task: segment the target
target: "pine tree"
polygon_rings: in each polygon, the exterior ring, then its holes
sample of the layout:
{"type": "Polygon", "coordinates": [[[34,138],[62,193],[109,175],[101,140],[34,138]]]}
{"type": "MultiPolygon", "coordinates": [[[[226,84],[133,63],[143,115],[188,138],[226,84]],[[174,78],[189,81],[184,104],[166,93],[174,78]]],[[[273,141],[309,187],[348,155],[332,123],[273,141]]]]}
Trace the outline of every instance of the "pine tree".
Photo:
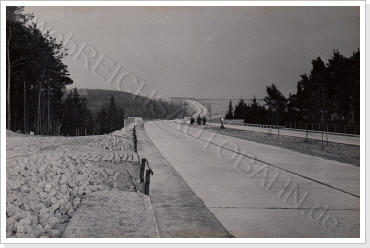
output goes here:
{"type": "Polygon", "coordinates": [[[232,102],[230,99],[228,109],[226,115],[225,114],[225,119],[233,119],[234,117],[233,112],[234,112],[232,104],[232,102]]]}
{"type": "Polygon", "coordinates": [[[117,126],[117,109],[113,95],[112,95],[110,99],[110,103],[108,113],[108,132],[112,132],[118,129],[117,126]]]}
{"type": "Polygon", "coordinates": [[[99,130],[98,131],[99,134],[103,134],[108,133],[108,117],[105,109],[104,106],[98,114],[96,122],[98,126],[99,130]]]}
{"type": "Polygon", "coordinates": [[[61,134],[64,135],[74,136],[87,135],[93,134],[94,130],[94,121],[91,113],[89,109],[87,109],[87,99],[79,94],[77,88],[74,88],[67,96],[63,106],[64,110],[63,111],[63,120],[61,128],[61,134]]]}
{"type": "Polygon", "coordinates": [[[234,119],[244,119],[245,117],[246,108],[246,104],[243,99],[244,98],[241,98],[238,104],[238,105],[235,106],[234,115],[234,119]]]}
{"type": "Polygon", "coordinates": [[[282,119],[285,112],[287,100],[286,99],[283,95],[276,87],[273,83],[271,86],[267,86],[266,90],[268,95],[264,99],[264,100],[269,108],[274,114],[274,122],[275,126],[280,124],[282,119]]]}
{"type": "Polygon", "coordinates": [[[117,107],[114,96],[112,94],[111,97],[109,101],[109,107],[107,112],[104,107],[98,112],[96,120],[97,129],[99,134],[109,133],[120,129],[124,127],[125,112],[123,108],[117,108],[117,107]]]}

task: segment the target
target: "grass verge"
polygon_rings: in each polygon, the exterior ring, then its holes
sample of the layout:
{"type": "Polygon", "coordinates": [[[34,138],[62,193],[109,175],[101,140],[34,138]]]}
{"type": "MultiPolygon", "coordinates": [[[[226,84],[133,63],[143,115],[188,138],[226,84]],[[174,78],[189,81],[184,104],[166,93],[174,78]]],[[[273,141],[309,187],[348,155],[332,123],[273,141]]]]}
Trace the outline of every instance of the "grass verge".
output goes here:
{"type": "Polygon", "coordinates": [[[302,153],[318,157],[350,164],[359,167],[360,165],[360,146],[349,145],[331,142],[322,144],[322,142],[318,140],[309,140],[307,141],[303,138],[290,136],[276,135],[257,132],[240,130],[228,128],[222,130],[218,127],[207,125],[204,126],[195,124],[191,126],[220,134],[260,143],[279,147],[302,153]]]}

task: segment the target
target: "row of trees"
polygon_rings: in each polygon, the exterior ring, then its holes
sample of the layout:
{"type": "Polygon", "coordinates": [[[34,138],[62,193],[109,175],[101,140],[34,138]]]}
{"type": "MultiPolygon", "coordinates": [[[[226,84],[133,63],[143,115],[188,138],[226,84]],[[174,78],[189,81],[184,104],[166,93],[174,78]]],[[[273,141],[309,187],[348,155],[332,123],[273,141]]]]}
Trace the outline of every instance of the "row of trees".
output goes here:
{"type": "Polygon", "coordinates": [[[33,131],[37,134],[55,134],[59,132],[61,127],[63,115],[63,105],[62,98],[65,87],[73,83],[71,79],[66,65],[62,62],[62,58],[66,55],[62,43],[59,43],[47,33],[42,33],[32,21],[33,15],[23,13],[24,7],[7,6],[6,9],[6,61],[7,121],[7,129],[16,130],[21,130],[25,132],[33,131]]]}
{"type": "Polygon", "coordinates": [[[268,109],[261,105],[260,104],[256,98],[257,97],[254,97],[249,105],[248,103],[247,103],[241,98],[239,102],[235,107],[235,110],[232,105],[232,101],[230,100],[227,113],[226,114],[225,119],[244,119],[244,122],[247,123],[264,124],[271,123],[273,115],[271,109],[268,109]]]}
{"type": "Polygon", "coordinates": [[[289,112],[290,118],[299,121],[328,123],[348,125],[360,125],[360,52],[358,49],[351,57],[347,58],[340,54],[338,50],[335,50],[332,57],[326,65],[319,57],[312,61],[312,69],[310,74],[301,75],[301,79],[297,85],[297,93],[289,96],[286,106],[287,112],[289,112]]]}
{"type": "Polygon", "coordinates": [[[285,97],[277,88],[274,84],[266,88],[267,95],[264,99],[265,104],[261,105],[255,97],[250,104],[246,104],[242,98],[234,109],[231,100],[225,118],[228,119],[243,119],[248,123],[254,123],[284,125],[286,121],[295,122],[318,123],[349,125],[360,125],[360,52],[358,49],[351,57],[347,58],[340,54],[338,50],[334,50],[333,55],[326,65],[320,57],[312,61],[312,69],[309,75],[305,74],[301,75],[301,79],[297,84],[297,93],[285,97]]]}
{"type": "Polygon", "coordinates": [[[253,118],[257,118],[256,114],[260,115],[263,113],[261,112],[266,112],[266,109],[262,106],[260,106],[255,96],[254,97],[249,105],[246,103],[242,97],[239,102],[235,107],[235,110],[232,105],[232,101],[230,100],[227,113],[226,114],[225,118],[228,119],[243,119],[251,117],[250,115],[253,113],[253,118]]]}

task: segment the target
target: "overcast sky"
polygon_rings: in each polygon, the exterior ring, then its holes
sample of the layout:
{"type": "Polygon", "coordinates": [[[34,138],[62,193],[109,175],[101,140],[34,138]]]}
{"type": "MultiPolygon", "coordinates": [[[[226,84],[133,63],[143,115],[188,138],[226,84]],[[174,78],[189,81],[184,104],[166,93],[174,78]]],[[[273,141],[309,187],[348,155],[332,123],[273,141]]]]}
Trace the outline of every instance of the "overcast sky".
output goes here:
{"type": "Polygon", "coordinates": [[[263,98],[266,94],[266,87],[274,82],[285,95],[296,92],[296,86],[301,74],[310,73],[311,61],[320,56],[326,63],[335,48],[345,56],[349,56],[360,47],[360,32],[359,7],[28,7],[25,11],[34,13],[38,24],[44,23],[43,29],[50,28],[51,33],[59,40],[72,39],[67,45],[70,55],[63,59],[69,68],[75,87],[82,88],[119,89],[156,97],[162,95],[170,97],[227,98],[263,98]],[[139,81],[135,85],[133,74],[139,81]]]}

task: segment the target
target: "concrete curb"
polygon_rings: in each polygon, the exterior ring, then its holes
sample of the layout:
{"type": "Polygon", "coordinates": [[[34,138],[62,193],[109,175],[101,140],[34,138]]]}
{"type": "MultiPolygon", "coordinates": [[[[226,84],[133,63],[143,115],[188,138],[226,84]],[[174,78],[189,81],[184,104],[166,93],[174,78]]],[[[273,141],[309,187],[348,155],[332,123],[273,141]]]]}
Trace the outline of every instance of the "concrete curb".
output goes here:
{"type": "Polygon", "coordinates": [[[63,238],[159,238],[159,233],[155,219],[153,209],[149,197],[140,193],[120,191],[103,191],[91,193],[82,200],[81,204],[71,219],[63,235],[63,238]]]}
{"type": "MultiPolygon", "coordinates": [[[[150,197],[144,194],[139,193],[139,194],[143,195],[145,200],[144,201],[145,206],[147,207],[152,214],[152,219],[154,223],[157,234],[156,238],[160,238],[160,237],[156,220],[155,218],[153,209],[150,197]]],[[[141,160],[141,158],[139,154],[139,150],[138,148],[137,152],[133,153],[135,157],[133,160],[133,164],[138,165],[140,164],[141,160]]],[[[130,128],[131,132],[133,129],[134,124],[135,126],[139,124],[141,122],[135,122],[130,125],[131,129],[130,128]]],[[[138,138],[140,138],[139,136],[138,138]]]]}
{"type": "Polygon", "coordinates": [[[155,228],[156,232],[156,236],[152,238],[160,238],[160,237],[157,224],[154,214],[153,208],[151,202],[150,197],[146,195],[144,195],[144,203],[147,208],[148,208],[151,213],[152,218],[155,228]]]}

